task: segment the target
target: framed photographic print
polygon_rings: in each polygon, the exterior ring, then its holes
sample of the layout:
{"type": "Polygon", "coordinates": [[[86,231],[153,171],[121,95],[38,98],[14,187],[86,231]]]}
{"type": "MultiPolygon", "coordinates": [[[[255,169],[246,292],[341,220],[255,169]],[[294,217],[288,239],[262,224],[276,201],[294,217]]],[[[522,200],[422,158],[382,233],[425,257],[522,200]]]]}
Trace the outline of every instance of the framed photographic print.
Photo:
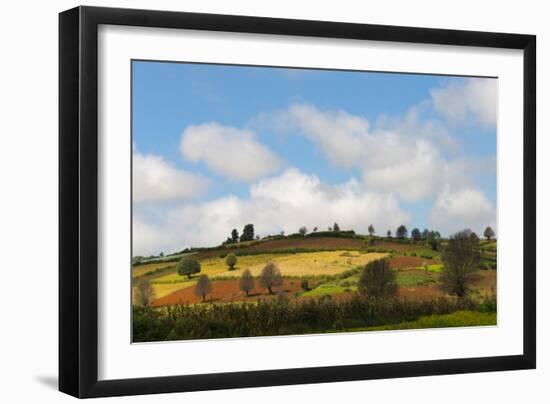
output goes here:
{"type": "Polygon", "coordinates": [[[174,12],[80,7],[60,13],[60,390],[78,398],[477,372],[535,368],[535,316],[535,36],[524,35],[174,12]]]}

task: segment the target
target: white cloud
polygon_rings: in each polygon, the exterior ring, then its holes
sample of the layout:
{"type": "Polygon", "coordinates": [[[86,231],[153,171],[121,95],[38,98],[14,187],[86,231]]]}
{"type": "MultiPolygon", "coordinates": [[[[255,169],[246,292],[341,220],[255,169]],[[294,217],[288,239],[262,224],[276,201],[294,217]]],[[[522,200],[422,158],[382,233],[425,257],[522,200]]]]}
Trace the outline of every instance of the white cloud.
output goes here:
{"type": "Polygon", "coordinates": [[[438,146],[454,150],[457,146],[450,138],[446,130],[436,123],[428,121],[422,123],[418,122],[418,108],[411,109],[403,119],[387,118],[382,120],[373,128],[366,118],[349,114],[344,111],[322,111],[310,105],[296,104],[284,111],[278,111],[271,116],[264,114],[253,124],[263,126],[270,126],[273,121],[272,129],[289,132],[296,131],[309,139],[320,148],[328,160],[337,167],[350,168],[359,168],[363,176],[363,180],[368,187],[378,191],[395,193],[404,200],[413,202],[434,196],[446,181],[451,181],[455,184],[462,180],[464,176],[448,176],[451,169],[449,161],[442,157],[438,146]]]}
{"type": "Polygon", "coordinates": [[[237,228],[240,232],[245,224],[253,223],[258,234],[275,234],[282,230],[288,233],[297,232],[300,227],[325,229],[337,221],[342,229],[353,229],[360,232],[366,232],[368,225],[372,223],[381,233],[389,229],[394,229],[401,224],[410,224],[410,214],[399,206],[398,200],[393,194],[366,192],[360,183],[353,179],[345,183],[334,186],[322,183],[317,176],[305,174],[296,169],[288,169],[278,176],[265,179],[251,185],[248,199],[242,199],[235,196],[228,196],[204,203],[196,204],[189,203],[165,210],[161,219],[148,224],[140,212],[136,212],[135,222],[139,223],[139,227],[134,226],[134,255],[145,255],[162,251],[174,251],[189,246],[207,246],[217,244],[225,240],[233,228],[237,228]]]}
{"type": "Polygon", "coordinates": [[[496,123],[497,111],[497,79],[470,78],[459,81],[451,81],[447,86],[431,90],[431,95],[434,109],[452,122],[471,124],[472,122],[493,125],[496,123]]]}
{"type": "Polygon", "coordinates": [[[444,234],[448,235],[464,229],[468,228],[480,235],[486,226],[490,226],[496,230],[496,215],[495,208],[480,189],[470,188],[465,188],[453,190],[449,186],[445,186],[436,198],[430,214],[430,221],[431,227],[438,229],[444,234]]]}
{"type": "Polygon", "coordinates": [[[133,200],[135,203],[150,202],[158,202],[179,199],[188,199],[199,195],[207,189],[210,183],[207,179],[202,176],[178,169],[173,165],[160,156],[154,155],[144,155],[134,150],[133,155],[133,200]]]}
{"type": "Polygon", "coordinates": [[[199,125],[187,126],[182,135],[180,147],[182,155],[187,159],[193,162],[203,161],[212,171],[232,180],[251,182],[275,172],[281,167],[282,162],[276,155],[258,141],[253,131],[240,129],[212,122],[199,125]]]}

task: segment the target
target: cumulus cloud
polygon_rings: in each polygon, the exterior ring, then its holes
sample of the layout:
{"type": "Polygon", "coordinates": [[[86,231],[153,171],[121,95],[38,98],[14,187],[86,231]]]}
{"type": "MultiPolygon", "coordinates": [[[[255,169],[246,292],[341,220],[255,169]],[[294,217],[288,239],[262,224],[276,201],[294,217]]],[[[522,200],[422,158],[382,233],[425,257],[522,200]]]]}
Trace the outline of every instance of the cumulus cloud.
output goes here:
{"type": "Polygon", "coordinates": [[[297,232],[300,227],[325,229],[336,221],[342,229],[353,229],[359,232],[366,232],[369,224],[373,224],[377,229],[394,229],[401,224],[410,224],[410,213],[401,208],[395,195],[390,193],[367,192],[359,181],[353,180],[337,185],[329,185],[322,182],[317,176],[306,174],[296,169],[288,169],[278,176],[264,179],[250,186],[248,198],[229,196],[203,203],[187,203],[165,210],[161,220],[146,224],[146,219],[137,212],[134,221],[139,223],[139,228],[134,227],[134,255],[145,255],[162,251],[174,251],[189,246],[204,246],[215,245],[226,239],[232,229],[237,228],[240,232],[245,223],[253,223],[257,234],[276,234],[282,230],[288,233],[297,232]]]}
{"type": "Polygon", "coordinates": [[[474,122],[489,125],[495,125],[497,116],[497,80],[486,78],[471,78],[467,79],[454,80],[444,87],[430,90],[434,109],[451,121],[457,123],[469,123],[474,122]]]}
{"type": "Polygon", "coordinates": [[[250,130],[244,130],[212,122],[199,125],[192,125],[187,127],[182,134],[180,149],[183,156],[193,162],[203,161],[208,168],[216,173],[232,180],[250,182],[274,173],[281,167],[282,163],[280,158],[257,140],[254,132],[250,130]]]}
{"type": "Polygon", "coordinates": [[[141,154],[134,149],[133,156],[133,200],[135,203],[152,202],[159,202],[180,199],[188,199],[199,195],[207,189],[210,183],[209,180],[200,175],[176,168],[175,166],[160,156],[148,154],[148,155],[141,154]]]}
{"type": "Polygon", "coordinates": [[[486,226],[490,226],[496,230],[496,213],[494,207],[481,190],[474,188],[450,189],[452,188],[446,185],[438,195],[435,201],[430,214],[430,223],[433,228],[437,228],[444,234],[450,234],[465,228],[469,228],[480,235],[486,226]]]}
{"type": "Polygon", "coordinates": [[[271,129],[299,133],[312,141],[334,166],[346,168],[358,168],[362,173],[364,184],[377,191],[396,193],[402,200],[414,202],[434,196],[445,182],[450,181],[454,184],[464,180],[464,176],[458,174],[453,170],[452,163],[442,156],[440,149],[454,150],[458,147],[451,139],[446,130],[436,123],[429,121],[420,122],[418,118],[418,108],[412,108],[403,119],[390,118],[380,119],[374,127],[365,117],[353,115],[341,110],[333,111],[322,111],[311,105],[297,103],[286,110],[274,113],[271,117],[265,114],[253,124],[267,126],[273,122],[271,129]]]}

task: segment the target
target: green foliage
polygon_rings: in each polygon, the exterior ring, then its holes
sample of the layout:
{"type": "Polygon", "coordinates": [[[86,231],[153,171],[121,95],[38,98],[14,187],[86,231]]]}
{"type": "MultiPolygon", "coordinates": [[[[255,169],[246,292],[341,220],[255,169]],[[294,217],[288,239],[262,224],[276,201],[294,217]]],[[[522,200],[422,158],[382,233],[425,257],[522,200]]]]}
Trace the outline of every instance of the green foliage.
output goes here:
{"type": "Polygon", "coordinates": [[[495,236],[495,234],[492,228],[491,227],[487,227],[484,232],[484,238],[485,236],[487,240],[491,240],[490,239],[495,236]]]}
{"type": "Polygon", "coordinates": [[[373,261],[367,264],[362,272],[358,283],[359,291],[368,296],[376,298],[385,298],[395,296],[397,293],[397,285],[395,272],[390,269],[388,260],[384,259],[373,261]]]}
{"type": "Polygon", "coordinates": [[[339,232],[340,230],[340,229],[339,225],[335,222],[332,228],[334,232],[339,232]]]}
{"type": "Polygon", "coordinates": [[[240,239],[241,242],[250,241],[254,240],[254,228],[253,224],[246,224],[243,229],[240,239]]]}
{"type": "Polygon", "coordinates": [[[407,237],[408,232],[407,228],[403,225],[401,225],[397,228],[396,233],[396,237],[400,239],[403,239],[407,237]]]}
{"type": "Polygon", "coordinates": [[[449,314],[453,312],[478,310],[478,304],[468,299],[449,299],[443,298],[428,300],[390,299],[372,299],[357,295],[341,302],[328,297],[281,302],[260,300],[256,303],[189,305],[173,306],[155,310],[145,307],[133,307],[133,334],[134,342],[259,336],[318,333],[362,327],[370,327],[416,321],[425,316],[449,314]]]}
{"type": "Polygon", "coordinates": [[[233,270],[235,265],[237,264],[237,258],[235,254],[233,253],[231,253],[227,255],[225,261],[229,268],[229,270],[233,270]]]}
{"type": "Polygon", "coordinates": [[[299,234],[304,237],[306,236],[307,232],[307,228],[304,226],[299,229],[299,234]]]}
{"type": "Polygon", "coordinates": [[[479,245],[479,237],[469,230],[463,230],[450,237],[448,244],[441,256],[444,266],[442,271],[441,280],[445,289],[450,293],[461,297],[465,296],[469,289],[472,280],[472,276],[478,268],[481,259],[481,255],[479,245]]]}
{"type": "Polygon", "coordinates": [[[368,232],[370,236],[373,236],[375,234],[375,230],[372,224],[370,224],[368,228],[368,232]]]}
{"type": "Polygon", "coordinates": [[[414,241],[418,241],[422,239],[422,235],[419,229],[418,228],[414,228],[411,232],[411,237],[414,241]]]}
{"type": "Polygon", "coordinates": [[[200,273],[201,269],[200,262],[196,259],[192,257],[182,257],[176,266],[176,272],[182,276],[186,276],[190,279],[193,274],[200,273]]]}

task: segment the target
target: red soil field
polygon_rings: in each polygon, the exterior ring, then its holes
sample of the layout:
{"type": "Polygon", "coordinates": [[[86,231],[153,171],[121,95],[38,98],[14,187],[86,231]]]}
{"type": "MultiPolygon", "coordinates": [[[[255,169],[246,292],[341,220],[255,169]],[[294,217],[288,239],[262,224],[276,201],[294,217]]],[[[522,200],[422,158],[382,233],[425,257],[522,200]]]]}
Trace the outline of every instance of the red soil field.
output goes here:
{"type": "Polygon", "coordinates": [[[419,257],[405,256],[396,256],[389,259],[390,268],[395,269],[411,268],[420,267],[426,264],[431,264],[435,260],[430,260],[419,257]]]}
{"type": "MultiPolygon", "coordinates": [[[[225,302],[244,301],[254,302],[258,299],[272,299],[277,297],[277,293],[283,291],[287,294],[290,294],[301,290],[299,279],[284,279],[283,285],[273,288],[273,294],[269,295],[266,289],[259,286],[257,281],[254,289],[251,290],[248,298],[239,288],[239,280],[221,280],[212,282],[212,292],[206,298],[207,302],[221,303],[225,302]]],[[[152,306],[156,307],[181,304],[193,304],[202,302],[202,297],[195,296],[195,285],[179,290],[168,295],[153,301],[152,306]]]]}

